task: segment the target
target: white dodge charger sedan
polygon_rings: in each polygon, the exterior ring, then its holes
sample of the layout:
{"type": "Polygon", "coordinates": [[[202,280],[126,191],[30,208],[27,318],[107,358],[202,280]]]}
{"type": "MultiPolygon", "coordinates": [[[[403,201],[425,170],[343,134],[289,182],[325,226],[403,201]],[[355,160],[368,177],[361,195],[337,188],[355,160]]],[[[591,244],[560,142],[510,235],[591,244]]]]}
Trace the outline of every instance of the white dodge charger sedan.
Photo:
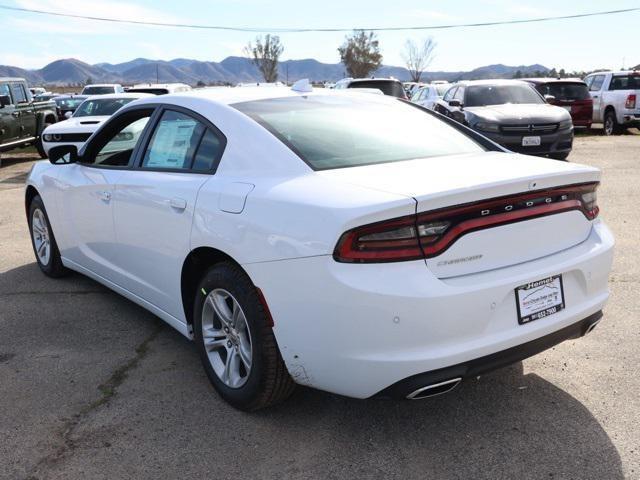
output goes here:
{"type": "MultiPolygon", "coordinates": [[[[64,144],[73,145],[79,150],[100,125],[123,106],[137,99],[147,97],[153,97],[153,94],[138,92],[140,93],[129,93],[109,94],[92,96],[86,99],[67,120],[50,125],[43,131],[42,142],[44,150],[47,154],[52,147],[59,146],[64,144]]],[[[123,132],[120,137],[122,141],[133,139],[131,132],[123,132]]]]}
{"type": "Polygon", "coordinates": [[[195,343],[208,376],[220,396],[239,409],[254,410],[285,399],[297,383],[351,397],[423,398],[449,391],[462,380],[531,356],[564,340],[585,335],[599,322],[607,298],[614,239],[598,215],[596,194],[601,172],[591,167],[509,153],[477,133],[439,115],[393,97],[325,90],[245,88],[206,90],[142,99],[126,105],[100,127],[79,153],[72,145],[52,148],[49,162],[36,164],[27,181],[25,202],[36,260],[44,273],[55,278],[73,270],[93,278],[157,315],[195,343]],[[125,149],[117,137],[127,129],[138,132],[125,149]]]}

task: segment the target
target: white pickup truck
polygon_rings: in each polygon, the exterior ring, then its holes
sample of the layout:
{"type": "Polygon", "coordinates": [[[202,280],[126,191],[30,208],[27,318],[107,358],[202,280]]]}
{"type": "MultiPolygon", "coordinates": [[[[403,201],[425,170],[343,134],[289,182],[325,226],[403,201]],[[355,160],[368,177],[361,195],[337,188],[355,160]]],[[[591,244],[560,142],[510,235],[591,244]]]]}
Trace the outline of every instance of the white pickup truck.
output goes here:
{"type": "Polygon", "coordinates": [[[605,135],[614,135],[621,134],[625,128],[636,127],[640,128],[640,71],[597,72],[590,74],[584,80],[588,87],[593,101],[593,123],[604,123],[605,135]]]}

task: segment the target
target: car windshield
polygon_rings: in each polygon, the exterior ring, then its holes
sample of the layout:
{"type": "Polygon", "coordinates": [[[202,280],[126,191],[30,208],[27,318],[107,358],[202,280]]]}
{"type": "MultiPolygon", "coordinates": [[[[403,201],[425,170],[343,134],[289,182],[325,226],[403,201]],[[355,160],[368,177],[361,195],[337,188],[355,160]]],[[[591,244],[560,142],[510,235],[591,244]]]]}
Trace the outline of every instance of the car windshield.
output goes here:
{"type": "Polygon", "coordinates": [[[543,99],[532,87],[527,84],[517,85],[472,85],[466,87],[464,106],[469,107],[509,104],[542,104],[546,102],[543,99]]]}
{"type": "Polygon", "coordinates": [[[96,99],[84,101],[77,109],[73,116],[75,117],[94,116],[109,116],[113,114],[122,107],[136,99],[132,98],[115,98],[111,99],[96,99]]]}
{"type": "Polygon", "coordinates": [[[549,95],[553,96],[558,100],[569,100],[573,101],[580,100],[586,100],[590,98],[587,86],[581,82],[553,82],[551,83],[535,85],[536,90],[543,95],[549,95]]]}
{"type": "Polygon", "coordinates": [[[377,89],[381,91],[386,95],[402,98],[406,98],[402,84],[396,81],[380,80],[367,80],[365,81],[359,81],[350,83],[348,88],[366,88],[377,89]]]}
{"type": "Polygon", "coordinates": [[[632,73],[634,74],[622,75],[614,75],[611,81],[610,85],[609,90],[640,90],[640,73],[632,73]]]}
{"type": "Polygon", "coordinates": [[[76,109],[84,100],[84,98],[57,98],[55,99],[57,106],[61,109],[76,109]]]}
{"type": "Polygon", "coordinates": [[[99,95],[106,94],[115,93],[115,91],[113,87],[105,86],[88,86],[83,89],[82,93],[88,95],[99,95]]]}
{"type": "Polygon", "coordinates": [[[482,152],[484,148],[469,137],[436,117],[404,102],[374,100],[340,95],[314,95],[310,96],[273,99],[245,102],[232,105],[237,109],[257,121],[296,153],[312,168],[316,170],[339,168],[456,154],[482,152]]]}

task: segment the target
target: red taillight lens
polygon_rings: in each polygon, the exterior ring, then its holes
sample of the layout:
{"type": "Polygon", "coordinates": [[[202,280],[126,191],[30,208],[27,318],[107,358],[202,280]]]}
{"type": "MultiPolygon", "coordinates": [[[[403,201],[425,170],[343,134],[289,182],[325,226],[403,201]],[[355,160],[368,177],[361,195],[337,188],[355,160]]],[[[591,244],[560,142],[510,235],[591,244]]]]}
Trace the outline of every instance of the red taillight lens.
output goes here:
{"type": "Polygon", "coordinates": [[[459,238],[470,232],[572,210],[580,210],[589,221],[595,219],[599,212],[596,193],[597,182],[575,186],[562,187],[513,196],[501,197],[443,209],[408,216],[355,228],[344,233],[335,248],[334,257],[336,261],[352,263],[373,263],[403,261],[435,257],[441,254],[459,238]]]}
{"type": "Polygon", "coordinates": [[[636,107],[636,94],[629,94],[626,100],[625,104],[625,108],[628,109],[635,109],[636,107]]]}

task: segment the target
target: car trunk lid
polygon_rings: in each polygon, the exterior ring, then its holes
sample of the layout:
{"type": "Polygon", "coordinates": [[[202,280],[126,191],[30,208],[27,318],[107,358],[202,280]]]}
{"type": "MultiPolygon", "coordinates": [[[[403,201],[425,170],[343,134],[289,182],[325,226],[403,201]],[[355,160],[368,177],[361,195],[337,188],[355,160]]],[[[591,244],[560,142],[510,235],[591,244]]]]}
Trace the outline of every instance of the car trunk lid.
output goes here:
{"type": "Polygon", "coordinates": [[[481,154],[459,155],[429,159],[423,159],[326,171],[320,174],[377,190],[406,195],[415,199],[418,218],[432,218],[433,212],[450,211],[452,207],[464,205],[464,215],[479,218],[500,213],[514,216],[516,210],[522,210],[517,219],[509,217],[508,222],[470,230],[455,238],[447,248],[426,259],[427,266],[440,278],[469,274],[524,262],[560,251],[584,241],[590,233],[591,222],[580,209],[555,207],[562,199],[563,192],[557,191],[558,187],[599,182],[600,172],[595,168],[545,159],[498,152],[488,152],[481,154]],[[490,211],[485,213],[488,199],[499,199],[488,206],[490,211]]]}

